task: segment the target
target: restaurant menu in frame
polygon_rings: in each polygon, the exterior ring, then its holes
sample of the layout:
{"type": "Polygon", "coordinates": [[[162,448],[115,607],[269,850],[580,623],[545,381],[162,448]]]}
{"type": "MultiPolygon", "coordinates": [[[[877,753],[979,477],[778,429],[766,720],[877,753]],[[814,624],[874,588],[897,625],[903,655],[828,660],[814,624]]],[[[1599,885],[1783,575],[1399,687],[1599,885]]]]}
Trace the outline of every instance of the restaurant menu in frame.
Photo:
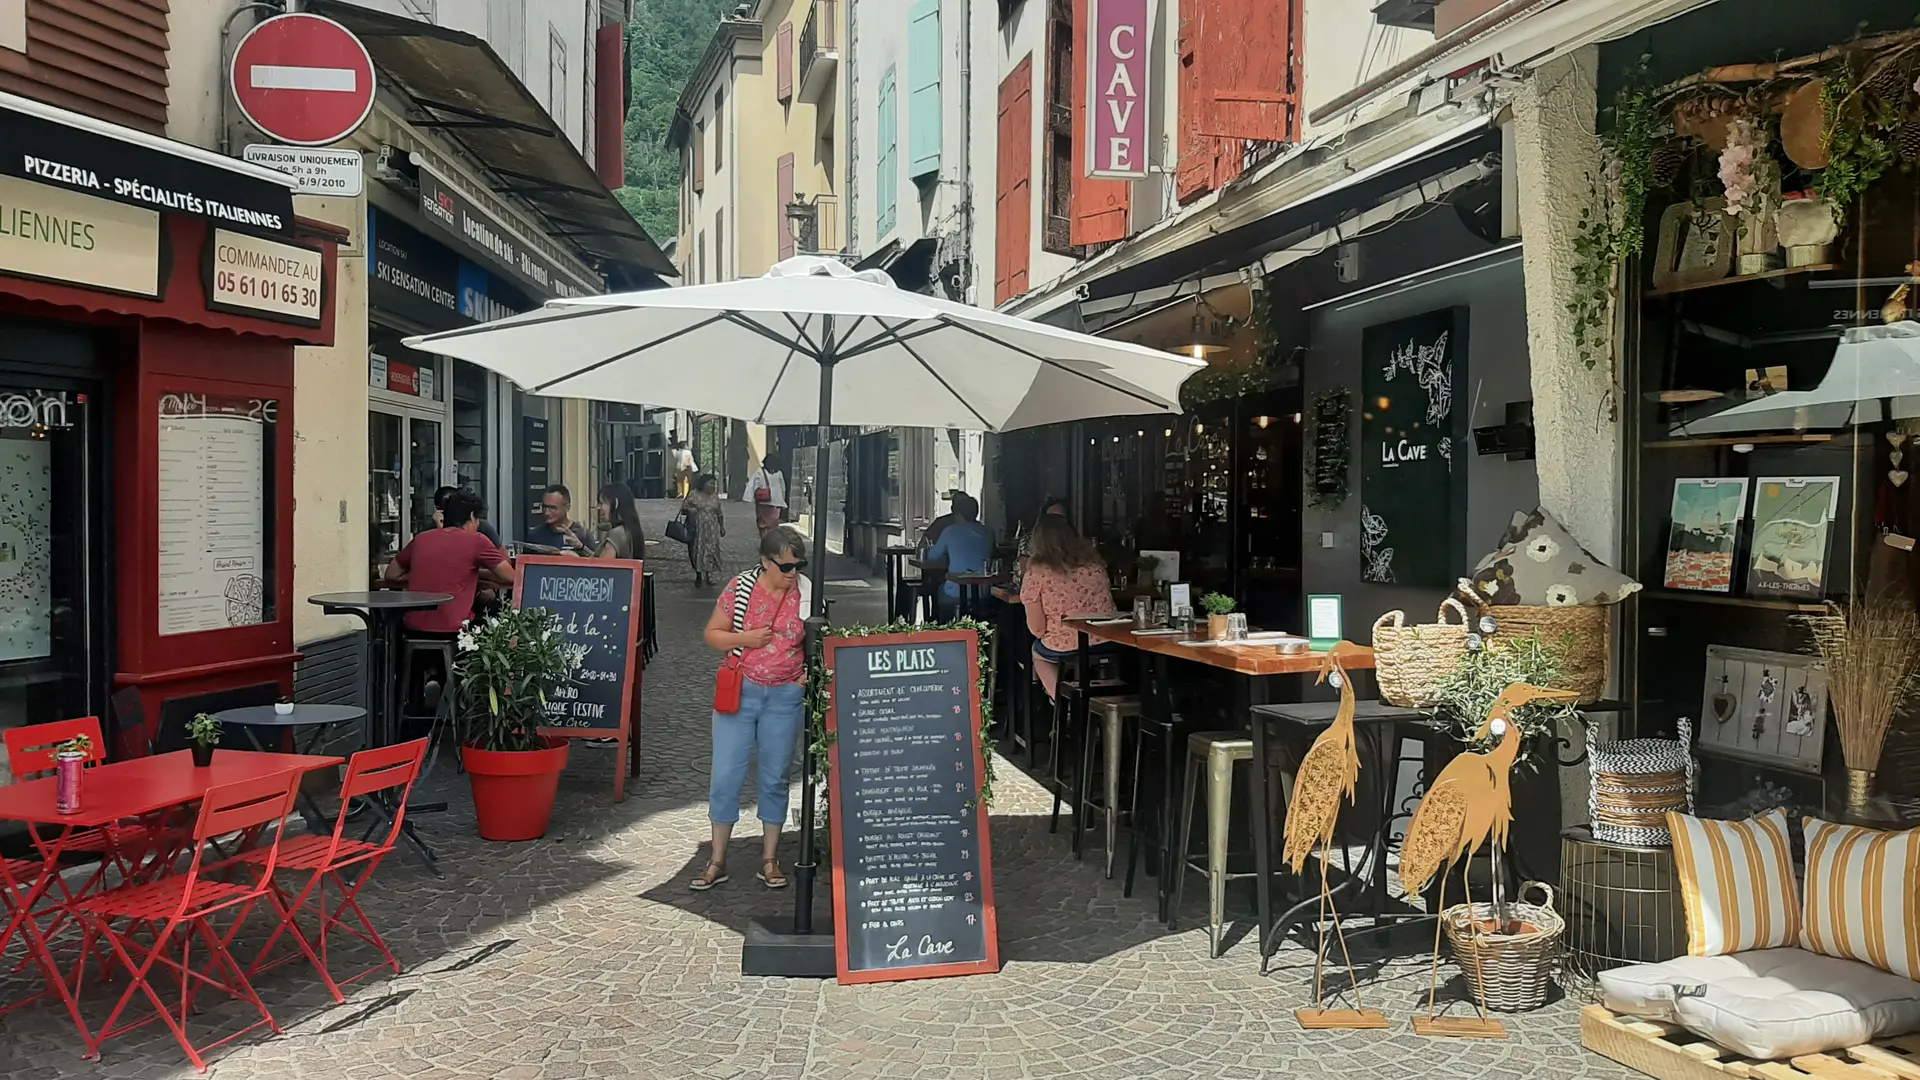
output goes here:
{"type": "Polygon", "coordinates": [[[978,636],[965,630],[827,638],[823,649],[831,680],[826,724],[833,750],[829,786],[838,978],[842,983],[866,983],[992,972],[999,968],[987,809],[979,796],[986,772],[980,733],[978,636]]]}

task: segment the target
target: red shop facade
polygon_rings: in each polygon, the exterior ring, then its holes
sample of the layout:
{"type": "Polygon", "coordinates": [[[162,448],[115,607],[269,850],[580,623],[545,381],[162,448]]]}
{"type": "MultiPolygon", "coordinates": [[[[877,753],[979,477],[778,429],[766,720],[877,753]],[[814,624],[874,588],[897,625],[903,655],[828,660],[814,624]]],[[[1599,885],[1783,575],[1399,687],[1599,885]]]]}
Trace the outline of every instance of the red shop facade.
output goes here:
{"type": "Polygon", "coordinates": [[[86,715],[100,716],[118,753],[137,716],[165,748],[195,712],[269,701],[291,692],[293,664],[293,489],[296,346],[332,343],[338,232],[294,218],[290,187],[279,175],[184,144],[0,93],[0,728],[86,715]]]}

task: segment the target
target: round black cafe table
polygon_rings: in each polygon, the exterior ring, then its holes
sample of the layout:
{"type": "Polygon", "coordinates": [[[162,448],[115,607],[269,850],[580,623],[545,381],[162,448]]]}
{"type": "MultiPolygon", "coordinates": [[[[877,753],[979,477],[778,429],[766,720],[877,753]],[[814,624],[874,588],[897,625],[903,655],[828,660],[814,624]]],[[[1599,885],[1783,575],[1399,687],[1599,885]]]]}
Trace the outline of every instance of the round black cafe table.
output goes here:
{"type": "MultiPolygon", "coordinates": [[[[249,706],[226,709],[213,714],[223,727],[241,727],[255,751],[267,752],[271,741],[273,750],[280,750],[282,734],[292,742],[294,753],[313,754],[329,729],[351,723],[363,722],[368,710],[353,706],[318,704],[294,704],[287,713],[272,705],[249,706]],[[300,727],[313,729],[304,746],[296,739],[300,727]],[[274,734],[263,739],[262,732],[271,730],[274,734]]],[[[323,832],[332,825],[303,787],[298,792],[300,807],[312,831],[323,832]]]]}
{"type": "MultiPolygon", "coordinates": [[[[372,699],[369,703],[366,744],[368,748],[391,746],[397,739],[396,705],[398,699],[393,682],[395,643],[398,629],[405,612],[434,608],[454,598],[450,594],[404,590],[377,590],[373,591],[328,593],[307,598],[329,615],[351,615],[360,619],[369,629],[372,699]]],[[[415,834],[410,820],[404,824],[403,834],[431,868],[438,856],[415,834]]],[[[444,810],[445,804],[412,804],[408,812],[444,810]]],[[[392,809],[376,797],[371,801],[384,813],[390,814],[392,809]]]]}

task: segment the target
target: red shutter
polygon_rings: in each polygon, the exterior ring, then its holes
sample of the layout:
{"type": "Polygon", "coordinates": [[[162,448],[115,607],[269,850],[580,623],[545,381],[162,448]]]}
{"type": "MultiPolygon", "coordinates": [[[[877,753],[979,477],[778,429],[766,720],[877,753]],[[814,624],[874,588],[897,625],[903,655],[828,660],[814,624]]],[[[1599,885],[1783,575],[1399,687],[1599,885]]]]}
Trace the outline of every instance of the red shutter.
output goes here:
{"type": "Polygon", "coordinates": [[[1211,107],[1220,76],[1219,56],[1233,51],[1238,45],[1222,45],[1214,36],[1231,37],[1235,20],[1261,17],[1253,9],[1258,0],[1187,0],[1182,4],[1179,40],[1180,78],[1179,109],[1180,151],[1176,175],[1176,196],[1182,204],[1224,185],[1240,173],[1242,150],[1239,139],[1221,138],[1209,133],[1213,127],[1211,107]]]}
{"type": "Polygon", "coordinates": [[[782,260],[793,257],[798,249],[792,222],[788,215],[788,206],[795,201],[795,154],[789,153],[780,157],[777,164],[777,197],[779,201],[776,216],[779,237],[778,258],[782,260]]]}
{"type": "Polygon", "coordinates": [[[624,49],[624,29],[619,24],[597,28],[595,41],[594,164],[602,184],[611,190],[625,185],[625,158],[624,143],[626,63],[624,49]]]}
{"type": "Polygon", "coordinates": [[[1206,0],[1199,42],[1199,63],[1205,72],[1199,130],[1211,136],[1286,143],[1297,142],[1300,134],[1301,46],[1304,0],[1206,0]]]}
{"type": "Polygon", "coordinates": [[[1084,35],[1089,25],[1089,0],[1073,0],[1074,33],[1071,113],[1073,127],[1070,225],[1069,242],[1074,245],[1098,244],[1125,238],[1129,233],[1131,181],[1087,178],[1088,84],[1089,47],[1084,35]]]}
{"type": "Polygon", "coordinates": [[[1032,235],[1033,63],[1029,54],[999,86],[996,221],[995,306],[1028,291],[1032,235]]]}
{"type": "Polygon", "coordinates": [[[783,101],[790,100],[793,95],[795,75],[795,55],[792,22],[787,22],[780,25],[776,37],[777,61],[776,65],[777,79],[777,99],[783,101]]]}

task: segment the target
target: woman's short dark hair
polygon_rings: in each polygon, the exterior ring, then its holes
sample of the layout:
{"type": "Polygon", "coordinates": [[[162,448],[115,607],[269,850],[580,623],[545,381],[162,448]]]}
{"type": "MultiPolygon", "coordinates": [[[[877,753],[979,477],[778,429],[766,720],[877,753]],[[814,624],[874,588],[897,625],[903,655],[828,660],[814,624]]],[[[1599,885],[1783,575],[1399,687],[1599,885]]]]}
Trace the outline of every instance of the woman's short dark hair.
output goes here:
{"type": "Polygon", "coordinates": [[[791,554],[794,560],[807,560],[807,548],[806,541],[796,529],[786,525],[781,525],[768,530],[760,536],[759,553],[761,557],[775,561],[783,551],[791,554]]]}
{"type": "Polygon", "coordinates": [[[438,488],[433,495],[433,503],[436,509],[444,510],[449,496],[460,490],[457,486],[448,485],[438,488]]]}
{"type": "Polygon", "coordinates": [[[716,475],[712,473],[703,473],[697,475],[693,482],[693,486],[694,490],[704,490],[715,483],[717,479],[716,475]]]}

